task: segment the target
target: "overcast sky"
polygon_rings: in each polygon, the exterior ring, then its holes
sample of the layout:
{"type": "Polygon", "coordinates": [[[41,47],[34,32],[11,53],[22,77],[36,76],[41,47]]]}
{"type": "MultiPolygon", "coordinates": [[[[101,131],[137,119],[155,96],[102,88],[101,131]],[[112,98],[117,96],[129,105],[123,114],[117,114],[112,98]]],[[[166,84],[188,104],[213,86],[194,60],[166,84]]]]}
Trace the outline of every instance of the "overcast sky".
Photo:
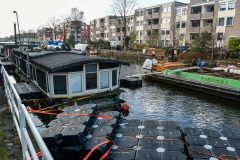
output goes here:
{"type": "MultiPolygon", "coordinates": [[[[50,17],[61,18],[61,15],[70,15],[71,8],[77,8],[84,11],[85,15],[85,21],[88,25],[92,19],[100,18],[108,15],[109,6],[112,0],[0,0],[0,37],[3,37],[13,35],[14,30],[13,27],[13,23],[17,21],[16,18],[16,14],[13,13],[14,10],[18,12],[19,24],[20,30],[24,30],[27,31],[31,29],[36,30],[40,25],[45,25],[50,17]]],[[[146,7],[173,1],[174,0],[138,0],[138,7],[143,8],[141,7],[146,7]]],[[[189,3],[189,0],[179,0],[180,2],[189,3]]]]}

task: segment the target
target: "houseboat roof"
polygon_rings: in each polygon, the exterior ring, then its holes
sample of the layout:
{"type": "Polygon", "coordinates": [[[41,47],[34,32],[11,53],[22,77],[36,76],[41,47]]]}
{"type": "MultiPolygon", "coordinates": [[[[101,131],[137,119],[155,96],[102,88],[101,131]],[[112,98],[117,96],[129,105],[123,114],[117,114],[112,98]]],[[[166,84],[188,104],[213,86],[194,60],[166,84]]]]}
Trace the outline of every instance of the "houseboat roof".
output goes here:
{"type": "Polygon", "coordinates": [[[106,58],[100,57],[93,57],[85,56],[68,52],[56,52],[54,53],[50,53],[38,56],[30,56],[30,62],[50,72],[55,72],[72,67],[73,67],[85,64],[94,63],[110,63],[124,65],[130,66],[130,63],[113,59],[106,58]]]}

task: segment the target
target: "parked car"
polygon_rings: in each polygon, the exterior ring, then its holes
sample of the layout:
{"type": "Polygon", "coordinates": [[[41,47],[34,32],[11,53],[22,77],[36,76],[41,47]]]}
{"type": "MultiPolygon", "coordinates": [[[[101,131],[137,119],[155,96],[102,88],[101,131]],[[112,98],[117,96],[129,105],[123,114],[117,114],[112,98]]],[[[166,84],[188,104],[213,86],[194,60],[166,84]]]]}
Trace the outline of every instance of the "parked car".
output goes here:
{"type": "Polygon", "coordinates": [[[173,48],[179,51],[177,52],[186,52],[190,51],[190,47],[188,46],[180,46],[173,48]]]}

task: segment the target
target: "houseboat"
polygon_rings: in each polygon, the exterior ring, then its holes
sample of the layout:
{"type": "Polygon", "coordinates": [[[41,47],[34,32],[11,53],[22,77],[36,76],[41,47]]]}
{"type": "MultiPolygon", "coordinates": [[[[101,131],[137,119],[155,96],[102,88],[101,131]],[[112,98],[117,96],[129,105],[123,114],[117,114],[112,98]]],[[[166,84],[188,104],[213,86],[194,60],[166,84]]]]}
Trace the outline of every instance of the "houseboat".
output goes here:
{"type": "Polygon", "coordinates": [[[38,87],[48,98],[53,99],[59,99],[66,98],[79,97],[88,95],[93,94],[100,94],[118,89],[120,85],[119,76],[121,65],[128,65],[129,67],[130,63],[113,59],[104,58],[100,57],[95,57],[85,56],[66,51],[61,51],[57,52],[53,51],[47,51],[35,52],[21,51],[18,49],[13,49],[10,55],[12,62],[16,67],[18,71],[22,74],[22,77],[26,77],[28,79],[38,87]]]}

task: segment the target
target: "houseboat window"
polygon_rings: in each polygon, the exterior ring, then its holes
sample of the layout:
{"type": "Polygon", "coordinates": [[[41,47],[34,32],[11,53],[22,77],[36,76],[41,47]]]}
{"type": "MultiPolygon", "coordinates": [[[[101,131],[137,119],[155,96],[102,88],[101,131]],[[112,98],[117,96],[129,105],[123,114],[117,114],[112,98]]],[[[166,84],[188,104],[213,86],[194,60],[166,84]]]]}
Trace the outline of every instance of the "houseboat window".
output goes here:
{"type": "Polygon", "coordinates": [[[109,71],[101,71],[100,74],[100,88],[102,89],[109,88],[109,71]]]}
{"type": "Polygon", "coordinates": [[[35,67],[32,66],[32,77],[35,82],[36,80],[36,76],[35,67]]]}
{"type": "Polygon", "coordinates": [[[117,70],[112,70],[112,87],[113,87],[117,85],[117,70]]]}
{"type": "Polygon", "coordinates": [[[86,79],[86,90],[97,89],[97,64],[88,64],[90,65],[85,65],[86,79]]]}
{"type": "Polygon", "coordinates": [[[71,90],[72,94],[82,92],[82,75],[80,74],[73,74],[75,75],[71,75],[71,90]]]}
{"type": "Polygon", "coordinates": [[[55,75],[57,76],[53,76],[54,92],[54,94],[67,94],[66,78],[66,76],[64,75],[55,75]]]}

